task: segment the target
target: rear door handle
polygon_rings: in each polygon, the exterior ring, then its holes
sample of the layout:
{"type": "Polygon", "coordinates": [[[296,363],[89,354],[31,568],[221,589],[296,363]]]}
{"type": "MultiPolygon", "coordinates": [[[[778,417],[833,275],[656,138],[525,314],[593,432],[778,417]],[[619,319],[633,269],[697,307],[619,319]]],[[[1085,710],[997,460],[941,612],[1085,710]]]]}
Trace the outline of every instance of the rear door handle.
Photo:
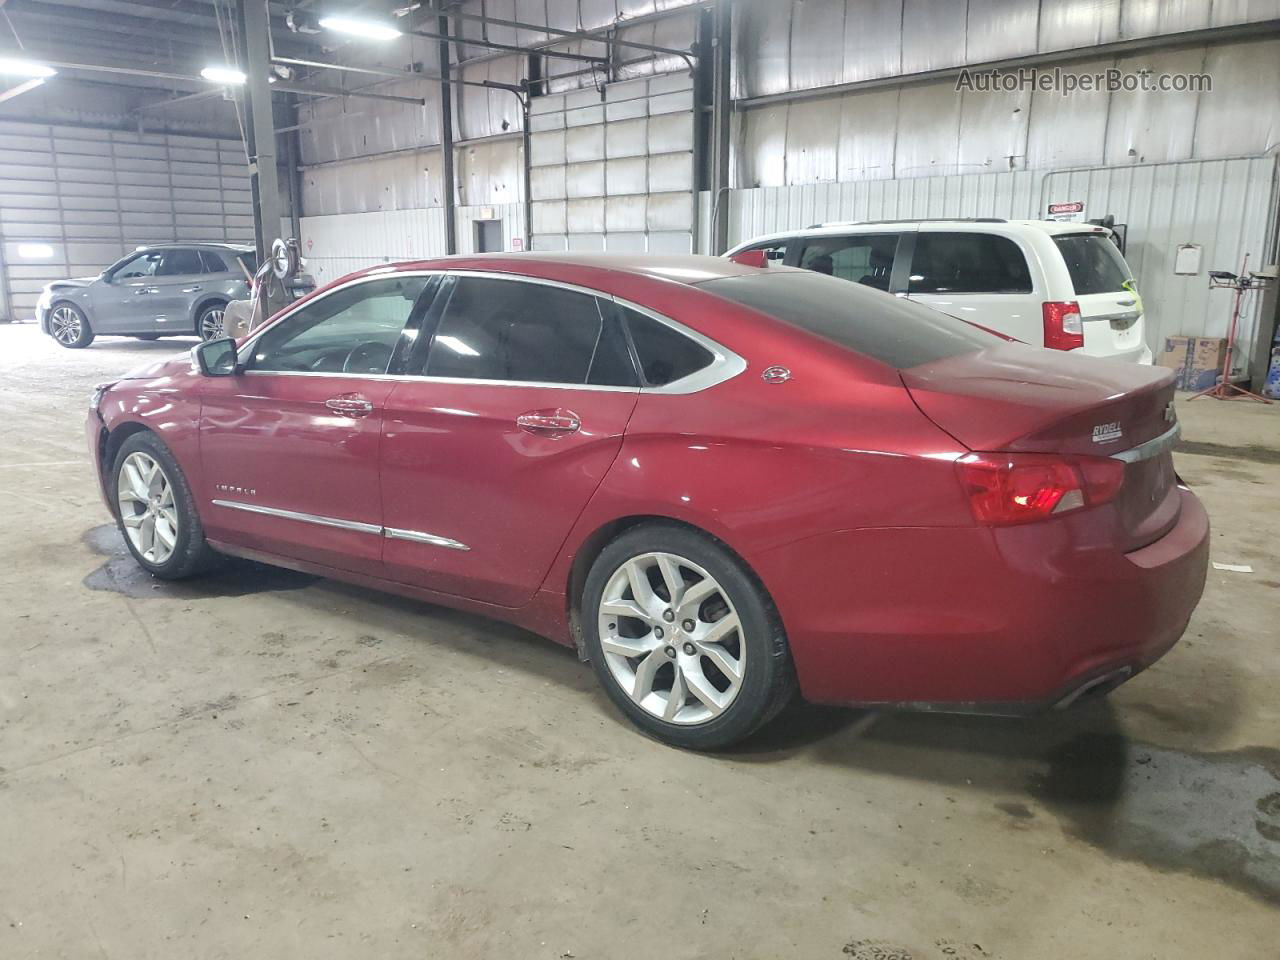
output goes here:
{"type": "Polygon", "coordinates": [[[203,287],[199,285],[195,285],[193,286],[189,286],[182,289],[182,293],[193,293],[201,291],[203,287]]]}
{"type": "Polygon", "coordinates": [[[569,410],[557,408],[549,410],[538,410],[526,412],[516,418],[516,423],[520,429],[533,434],[557,436],[578,432],[581,427],[581,421],[577,414],[569,410]]]}
{"type": "Polygon", "coordinates": [[[347,394],[325,400],[325,406],[329,409],[344,416],[355,417],[363,417],[369,415],[373,409],[372,403],[359,395],[347,394]]]}

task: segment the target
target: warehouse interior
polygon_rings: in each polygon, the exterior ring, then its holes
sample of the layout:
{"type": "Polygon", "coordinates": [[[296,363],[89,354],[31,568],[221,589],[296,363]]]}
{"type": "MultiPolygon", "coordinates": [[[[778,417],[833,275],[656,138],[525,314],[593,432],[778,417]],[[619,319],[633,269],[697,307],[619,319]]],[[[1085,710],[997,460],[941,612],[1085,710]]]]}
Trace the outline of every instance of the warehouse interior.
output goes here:
{"type": "Polygon", "coordinates": [[[10,496],[0,539],[0,629],[7,666],[0,684],[0,956],[669,957],[807,958],[1274,957],[1280,890],[1280,664],[1275,625],[1280,603],[1280,0],[0,0],[0,472],[10,496]],[[64,350],[40,321],[52,284],[94,276],[151,244],[222,245],[270,261],[275,240],[294,240],[308,291],[364,269],[460,254],[721,255],[754,239],[833,223],[1048,220],[1065,204],[1082,220],[1116,229],[1145,314],[1144,347],[1178,376],[1176,474],[1203,499],[1212,524],[1206,592],[1178,646],[1108,698],[1027,720],[795,704],[748,742],[715,754],[672,749],[626,727],[573,651],[489,618],[244,561],[200,581],[162,582],[136,568],[98,492],[82,419],[93,387],[198,345],[198,329],[103,335],[86,350],[64,350]],[[1182,89],[1062,89],[1047,77],[1192,77],[1182,89]],[[973,82],[994,71],[1046,80],[989,90],[973,82]],[[1221,380],[1258,396],[1194,397],[1221,380]],[[1237,310],[1220,271],[1246,278],[1237,310]]]}

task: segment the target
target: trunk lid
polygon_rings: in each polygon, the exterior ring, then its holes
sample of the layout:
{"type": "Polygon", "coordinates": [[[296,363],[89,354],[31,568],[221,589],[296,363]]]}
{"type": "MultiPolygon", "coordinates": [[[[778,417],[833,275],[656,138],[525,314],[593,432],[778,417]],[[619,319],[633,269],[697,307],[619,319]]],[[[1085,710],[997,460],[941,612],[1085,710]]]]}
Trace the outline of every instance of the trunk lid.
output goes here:
{"type": "Polygon", "coordinates": [[[1174,435],[1173,372],[1114,360],[1089,359],[1008,342],[901,371],[902,379],[917,406],[927,417],[969,449],[982,452],[1058,453],[1091,456],[1118,456],[1127,463],[1121,491],[1111,503],[1120,524],[1116,534],[1124,550],[1135,549],[1160,537],[1176,522],[1178,506],[1171,452],[1174,435]]]}

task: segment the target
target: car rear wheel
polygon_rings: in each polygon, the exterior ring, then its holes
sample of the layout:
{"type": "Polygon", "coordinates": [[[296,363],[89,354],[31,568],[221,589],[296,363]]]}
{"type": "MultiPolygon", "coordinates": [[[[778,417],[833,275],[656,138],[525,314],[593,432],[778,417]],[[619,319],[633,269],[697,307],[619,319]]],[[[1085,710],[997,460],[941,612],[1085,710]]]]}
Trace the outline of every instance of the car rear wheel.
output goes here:
{"type": "Polygon", "coordinates": [[[196,331],[202,340],[207,341],[222,338],[224,333],[225,304],[215,303],[203,307],[198,316],[196,327],[196,331]]]}
{"type": "Polygon", "coordinates": [[[54,305],[50,314],[50,331],[57,344],[70,349],[86,348],[94,340],[94,333],[84,313],[72,303],[61,302],[54,305]]]}
{"type": "Polygon", "coordinates": [[[206,542],[189,484],[169,450],[153,433],[141,432],[128,437],[115,456],[110,489],[115,503],[118,526],[132,555],[145,570],[162,579],[181,579],[202,571],[210,565],[215,555],[206,542]]]}
{"type": "Polygon", "coordinates": [[[594,563],[586,581],[580,616],[588,655],[608,695],[636,725],[651,735],[670,744],[693,749],[718,749],[743,739],[776,715],[795,693],[794,674],[781,621],[766,592],[742,561],[710,537],[674,524],[650,523],[631,529],[608,545],[594,563]]]}

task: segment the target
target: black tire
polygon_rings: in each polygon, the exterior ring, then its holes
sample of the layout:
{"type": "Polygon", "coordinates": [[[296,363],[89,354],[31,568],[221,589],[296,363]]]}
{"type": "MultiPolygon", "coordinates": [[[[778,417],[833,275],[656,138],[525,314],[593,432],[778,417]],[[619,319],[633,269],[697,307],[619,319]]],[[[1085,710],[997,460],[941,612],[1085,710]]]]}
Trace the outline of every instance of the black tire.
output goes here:
{"type": "Polygon", "coordinates": [[[796,694],[795,675],[781,619],[765,588],[742,560],[713,538],[681,525],[654,521],[631,528],[607,545],[592,565],[585,584],[579,614],[587,655],[608,696],[641,730],[664,743],[695,750],[717,750],[746,738],[777,715],[796,694]],[[739,690],[724,711],[702,722],[684,724],[669,722],[639,706],[616,679],[606,661],[600,638],[599,610],[606,586],[626,562],[652,553],[668,553],[697,565],[716,581],[737,614],[746,652],[739,646],[742,668],[739,690]]]}
{"type": "Polygon", "coordinates": [[[169,449],[155,434],[143,431],[129,436],[121,445],[114,458],[107,488],[121,534],[130,552],[141,567],[159,579],[179,580],[201,573],[210,568],[218,556],[207,543],[189,483],[169,449]],[[173,502],[178,521],[178,531],[171,554],[162,562],[156,563],[144,556],[135,545],[127,530],[118,499],[121,472],[127,459],[134,453],[143,453],[158,464],[173,491],[173,502]]]}
{"type": "Polygon", "coordinates": [[[224,336],[225,326],[224,315],[227,303],[216,301],[203,305],[197,313],[194,329],[195,334],[205,341],[218,339],[224,336]],[[216,314],[216,323],[211,322],[216,314]]]}
{"type": "Polygon", "coordinates": [[[81,349],[90,345],[96,336],[83,310],[74,304],[66,301],[60,301],[53,304],[50,309],[50,333],[59,345],[69,349],[81,349]],[[70,318],[63,318],[65,314],[70,314],[70,318]]]}

